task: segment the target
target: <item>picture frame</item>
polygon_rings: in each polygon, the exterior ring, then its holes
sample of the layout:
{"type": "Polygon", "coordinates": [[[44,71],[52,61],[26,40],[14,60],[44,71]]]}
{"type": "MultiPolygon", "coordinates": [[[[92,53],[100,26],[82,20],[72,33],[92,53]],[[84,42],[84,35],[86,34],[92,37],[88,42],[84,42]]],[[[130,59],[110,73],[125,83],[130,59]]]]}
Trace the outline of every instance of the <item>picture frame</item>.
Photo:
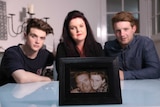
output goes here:
{"type": "Polygon", "coordinates": [[[121,89],[120,85],[119,70],[119,65],[118,58],[116,57],[68,57],[66,58],[60,58],[59,75],[59,104],[60,106],[67,105],[92,105],[111,104],[122,104],[121,89]],[[98,83],[94,82],[94,78],[100,78],[100,76],[92,76],[92,74],[101,74],[99,73],[103,73],[103,77],[102,81],[104,82],[99,82],[99,83],[103,83],[103,85],[99,85],[99,89],[98,87],[97,89],[98,85],[93,85],[98,83]],[[83,74],[80,77],[79,74],[83,74]],[[85,82],[82,81],[85,80],[85,82]]]}

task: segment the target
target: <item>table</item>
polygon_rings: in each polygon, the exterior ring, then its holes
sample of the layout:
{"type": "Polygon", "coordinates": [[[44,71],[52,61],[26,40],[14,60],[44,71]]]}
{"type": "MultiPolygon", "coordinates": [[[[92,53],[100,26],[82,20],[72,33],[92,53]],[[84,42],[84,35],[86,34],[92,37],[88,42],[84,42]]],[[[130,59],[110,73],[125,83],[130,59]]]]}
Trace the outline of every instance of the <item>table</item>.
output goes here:
{"type": "MultiPolygon", "coordinates": [[[[59,91],[59,83],[58,81],[54,81],[52,82],[41,82],[24,84],[20,84],[10,83],[0,87],[0,107],[58,107],[59,91]]],[[[93,105],[89,106],[85,105],[83,107],[160,107],[160,79],[152,79],[148,80],[127,80],[121,81],[122,96],[123,104],[109,105],[93,105]]],[[[71,106],[74,107],[81,107],[83,106],[81,105],[79,106],[71,106]]],[[[70,106],[62,106],[65,107],[72,107],[70,106]]]]}

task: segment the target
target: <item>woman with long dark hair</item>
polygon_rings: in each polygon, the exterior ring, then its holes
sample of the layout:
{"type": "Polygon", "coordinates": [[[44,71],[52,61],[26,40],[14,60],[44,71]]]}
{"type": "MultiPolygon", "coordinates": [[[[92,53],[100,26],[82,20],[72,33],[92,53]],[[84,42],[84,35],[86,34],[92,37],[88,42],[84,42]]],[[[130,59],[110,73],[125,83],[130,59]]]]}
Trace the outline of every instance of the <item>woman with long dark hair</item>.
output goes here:
{"type": "Polygon", "coordinates": [[[96,41],[94,37],[93,33],[89,24],[89,23],[83,13],[77,10],[72,10],[74,11],[69,12],[64,21],[63,29],[60,41],[59,45],[58,43],[56,58],[56,65],[57,73],[59,70],[59,58],[66,57],[98,57],[103,56],[103,50],[101,44],[96,41]]]}

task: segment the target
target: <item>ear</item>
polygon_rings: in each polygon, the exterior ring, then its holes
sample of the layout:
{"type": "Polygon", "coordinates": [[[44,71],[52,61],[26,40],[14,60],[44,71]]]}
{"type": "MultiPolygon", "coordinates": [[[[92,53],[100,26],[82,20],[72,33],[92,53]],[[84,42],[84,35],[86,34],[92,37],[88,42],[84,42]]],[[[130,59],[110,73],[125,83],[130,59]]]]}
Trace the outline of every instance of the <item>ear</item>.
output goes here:
{"type": "Polygon", "coordinates": [[[135,24],[132,28],[134,33],[136,32],[137,28],[137,26],[135,24]]]}
{"type": "Polygon", "coordinates": [[[27,34],[25,32],[23,37],[24,41],[27,37],[27,34]]]}

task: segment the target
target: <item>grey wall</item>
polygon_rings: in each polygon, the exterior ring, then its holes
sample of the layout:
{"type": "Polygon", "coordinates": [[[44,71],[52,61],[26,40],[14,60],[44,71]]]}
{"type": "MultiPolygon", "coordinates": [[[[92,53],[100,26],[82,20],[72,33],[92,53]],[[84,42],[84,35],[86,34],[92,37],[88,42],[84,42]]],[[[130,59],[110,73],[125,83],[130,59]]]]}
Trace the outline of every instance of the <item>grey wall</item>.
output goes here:
{"type": "MultiPolygon", "coordinates": [[[[21,22],[20,21],[20,13],[22,12],[23,8],[27,8],[29,4],[33,4],[34,6],[34,10],[35,14],[33,17],[41,18],[46,17],[50,17],[50,20],[49,18],[48,22],[54,29],[54,36],[50,35],[47,37],[46,44],[48,49],[52,51],[55,46],[55,49],[59,41],[60,36],[62,31],[62,27],[64,19],[68,12],[75,9],[82,11],[84,13],[88,20],[96,37],[97,40],[97,41],[101,42],[101,38],[99,38],[96,36],[97,34],[97,27],[100,25],[101,21],[101,1],[105,1],[103,0],[4,0],[2,1],[6,1],[7,5],[7,17],[9,13],[13,13],[17,15],[14,16],[14,29],[16,30],[19,25],[23,23],[21,22]]],[[[11,37],[9,34],[7,40],[0,40],[0,48],[1,46],[0,51],[3,51],[2,47],[3,48],[5,49],[9,47],[9,46],[16,45],[19,43],[23,43],[23,34],[21,34],[16,37],[11,37]]],[[[29,16],[30,15],[26,14],[26,18],[29,18],[29,16]]]]}

